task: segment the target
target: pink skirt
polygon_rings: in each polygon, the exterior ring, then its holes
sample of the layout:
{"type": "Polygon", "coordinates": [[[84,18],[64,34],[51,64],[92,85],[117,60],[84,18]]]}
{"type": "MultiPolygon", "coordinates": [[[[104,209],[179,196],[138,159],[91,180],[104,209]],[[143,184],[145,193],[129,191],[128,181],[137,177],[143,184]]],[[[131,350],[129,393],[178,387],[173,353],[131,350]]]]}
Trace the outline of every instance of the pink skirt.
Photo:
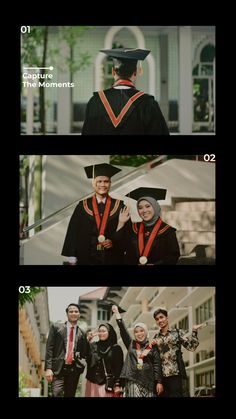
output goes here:
{"type": "Polygon", "coordinates": [[[85,397],[113,397],[113,392],[106,392],[105,388],[105,384],[100,385],[93,383],[88,380],[86,382],[85,397]]]}

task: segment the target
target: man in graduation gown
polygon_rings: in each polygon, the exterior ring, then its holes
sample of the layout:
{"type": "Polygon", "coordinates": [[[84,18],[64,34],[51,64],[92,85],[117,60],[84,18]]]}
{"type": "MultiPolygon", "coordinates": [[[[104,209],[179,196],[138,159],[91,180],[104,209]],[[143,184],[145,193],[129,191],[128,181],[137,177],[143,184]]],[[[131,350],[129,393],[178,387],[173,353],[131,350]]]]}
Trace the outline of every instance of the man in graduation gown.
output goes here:
{"type": "Polygon", "coordinates": [[[119,248],[115,248],[113,241],[113,235],[116,231],[120,210],[124,205],[122,201],[111,198],[108,193],[111,185],[111,177],[121,170],[109,164],[103,163],[96,165],[85,167],[85,171],[88,178],[92,178],[95,193],[92,197],[82,200],[76,207],[69,223],[62,251],[62,255],[69,257],[69,264],[88,265],[102,265],[123,264],[123,251],[119,248]]]}
{"type": "Polygon", "coordinates": [[[153,97],[135,88],[135,82],[137,75],[137,64],[138,60],[144,60],[150,52],[149,50],[117,48],[119,49],[103,50],[100,51],[113,58],[113,64],[112,73],[115,82],[111,88],[104,91],[95,92],[93,96],[87,104],[85,120],[82,131],[82,135],[169,135],[169,133],[165,120],[158,104],[153,97]]]}
{"type": "Polygon", "coordinates": [[[142,222],[134,223],[130,221],[130,215],[128,207],[122,209],[119,219],[116,235],[114,239],[118,246],[122,246],[125,253],[125,258],[124,263],[130,265],[176,265],[180,255],[179,245],[176,236],[176,229],[163,221],[160,216],[161,208],[157,200],[165,199],[166,193],[166,189],[144,187],[140,187],[130,192],[127,196],[136,200],[139,215],[142,219],[142,222]]]}

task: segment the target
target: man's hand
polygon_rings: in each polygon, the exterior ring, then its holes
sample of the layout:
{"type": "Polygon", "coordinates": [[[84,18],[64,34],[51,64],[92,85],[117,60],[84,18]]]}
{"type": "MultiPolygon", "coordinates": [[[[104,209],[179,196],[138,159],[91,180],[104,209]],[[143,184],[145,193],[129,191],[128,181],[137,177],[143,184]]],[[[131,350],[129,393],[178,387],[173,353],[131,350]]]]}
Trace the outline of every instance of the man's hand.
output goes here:
{"type": "Polygon", "coordinates": [[[197,325],[193,325],[192,330],[192,331],[197,332],[198,330],[199,329],[205,327],[207,324],[207,322],[205,322],[197,325]]]}
{"type": "Polygon", "coordinates": [[[109,249],[113,247],[113,244],[111,240],[110,239],[106,239],[105,241],[101,243],[102,247],[106,248],[104,249],[109,249]]]}
{"type": "Polygon", "coordinates": [[[45,376],[48,383],[51,383],[53,380],[53,371],[51,369],[47,369],[45,372],[45,376]]]}
{"type": "Polygon", "coordinates": [[[164,391],[163,385],[161,383],[157,383],[156,385],[156,389],[157,395],[159,395],[163,393],[164,391]]]}

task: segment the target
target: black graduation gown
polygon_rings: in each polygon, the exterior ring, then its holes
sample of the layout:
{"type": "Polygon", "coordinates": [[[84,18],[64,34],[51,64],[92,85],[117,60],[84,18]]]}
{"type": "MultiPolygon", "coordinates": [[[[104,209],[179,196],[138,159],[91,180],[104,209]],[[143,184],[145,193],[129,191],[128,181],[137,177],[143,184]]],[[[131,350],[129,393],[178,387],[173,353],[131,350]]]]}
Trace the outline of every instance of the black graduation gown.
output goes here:
{"type": "MultiPolygon", "coordinates": [[[[122,249],[114,247],[110,249],[101,250],[97,250],[98,238],[99,233],[98,232],[94,215],[93,216],[92,198],[88,198],[80,202],[75,209],[70,220],[62,251],[62,256],[73,256],[77,257],[79,265],[100,265],[123,264],[123,254],[122,249]]],[[[106,239],[111,239],[113,242],[113,235],[115,232],[117,227],[120,209],[124,206],[123,201],[118,200],[111,198],[110,214],[108,220],[105,231],[105,235],[106,239]]]]}
{"type": "MultiPolygon", "coordinates": [[[[95,92],[94,95],[87,104],[85,120],[82,131],[82,135],[170,135],[164,118],[158,104],[154,99],[154,97],[147,94],[142,95],[132,104],[119,125],[115,128],[109,117],[105,108],[97,92],[95,92]]],[[[127,89],[119,89],[111,88],[104,91],[107,99],[116,117],[118,116],[123,108],[131,97],[139,91],[133,88],[127,89]]]]}
{"type": "MultiPolygon", "coordinates": [[[[176,229],[170,226],[162,221],[160,228],[152,244],[152,246],[148,256],[148,263],[158,265],[176,265],[180,255],[179,245],[175,233],[176,229]]],[[[139,260],[138,237],[138,233],[141,223],[132,223],[128,221],[125,226],[116,233],[115,240],[118,246],[121,246],[125,252],[125,256],[124,263],[128,265],[136,265],[140,264],[139,260]]],[[[145,226],[145,232],[149,231],[149,235],[152,230],[152,226],[147,229],[145,226]]],[[[149,236],[145,236],[145,246],[147,241],[149,236]]]]}

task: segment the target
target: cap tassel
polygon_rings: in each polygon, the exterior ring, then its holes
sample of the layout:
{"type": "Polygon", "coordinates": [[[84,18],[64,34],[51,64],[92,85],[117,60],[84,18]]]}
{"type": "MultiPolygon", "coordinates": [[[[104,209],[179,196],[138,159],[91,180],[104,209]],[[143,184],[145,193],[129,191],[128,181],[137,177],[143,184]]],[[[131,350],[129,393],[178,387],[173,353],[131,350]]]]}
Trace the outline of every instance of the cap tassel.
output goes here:
{"type": "Polygon", "coordinates": [[[139,62],[138,75],[140,76],[144,75],[143,74],[142,62],[140,60],[139,62]]]}
{"type": "Polygon", "coordinates": [[[92,174],[92,185],[95,189],[96,184],[95,183],[95,165],[93,165],[92,174]]]}

